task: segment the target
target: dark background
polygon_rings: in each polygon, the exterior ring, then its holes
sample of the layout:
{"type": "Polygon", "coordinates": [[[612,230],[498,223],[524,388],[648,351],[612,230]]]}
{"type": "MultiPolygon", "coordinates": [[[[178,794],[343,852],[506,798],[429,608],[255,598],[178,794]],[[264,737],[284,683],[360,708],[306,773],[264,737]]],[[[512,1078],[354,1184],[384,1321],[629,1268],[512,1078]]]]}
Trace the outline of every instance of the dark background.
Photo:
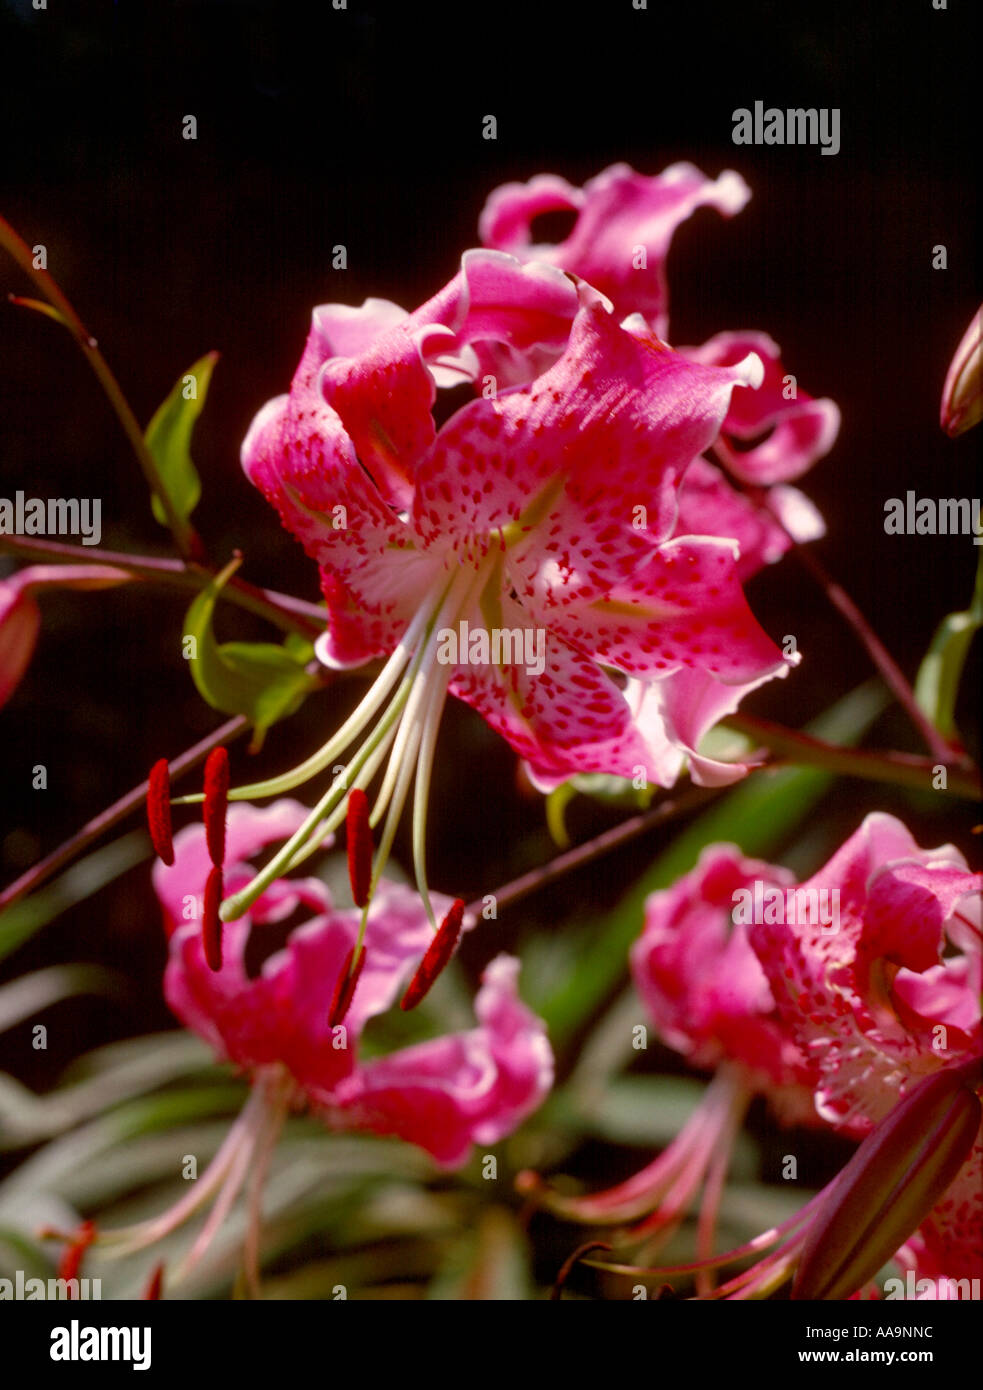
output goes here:
{"type": "MultiPolygon", "coordinates": [[[[194,446],[206,493],[194,519],[217,563],[242,545],[246,578],[316,598],[315,570],[239,472],[238,448],[255,410],[289,384],[315,303],[385,297],[412,308],[452,276],[488,193],[501,182],[554,171],[579,184],[619,159],[648,174],[687,158],[713,176],[730,166],[746,177],[754,198],[732,222],[702,210],[678,232],[669,260],[673,342],[696,343],[725,328],[760,328],[774,335],[804,390],[836,399],[844,415],[838,446],[803,482],[830,525],[817,553],[854,595],[911,677],[941,615],[968,602],[976,551],[966,538],[885,536],[887,496],[967,496],[978,490],[975,438],[948,441],[938,429],[938,401],[948,361],[980,298],[978,205],[979,9],[971,0],[831,3],[648,3],[540,4],[324,3],[50,3],[46,11],[0,2],[0,209],[30,244],[45,243],[51,269],[106,354],[142,422],[201,352],[222,352],[194,446]],[[764,104],[841,108],[841,151],[732,145],[732,110],[764,104]],[[348,270],[330,269],[334,244],[347,245],[348,270]],[[947,245],[948,270],[932,269],[934,244],[947,245]],[[197,116],[198,140],[182,139],[184,115],[197,116]],[[497,116],[498,140],[482,139],[484,115],[497,116]]],[[[29,675],[4,712],[0,868],[6,882],[141,778],[157,756],[173,756],[216,725],[179,659],[184,598],[140,588],[43,598],[45,629],[29,675]],[[31,790],[31,767],[47,765],[49,790],[31,790]]],[[[0,424],[3,494],[102,496],[104,546],[167,553],[136,466],[97,384],[68,336],[48,321],[0,304],[0,424]]],[[[540,803],[519,793],[512,754],[469,710],[449,710],[431,820],[433,885],[473,896],[548,855],[540,803]]],[[[60,958],[108,961],[133,977],[131,1002],[65,1005],[47,1053],[10,1058],[11,1070],[44,1082],[85,1045],[168,1023],[158,986],[163,950],[146,864],[61,919],[4,965],[3,979],[60,958]]],[[[747,708],[798,726],[870,673],[866,655],[810,582],[790,559],[753,582],[752,604],[773,637],[794,631],[805,658],[798,672],[749,700],[747,708]]],[[[902,813],[923,842],[969,845],[975,808],[843,780],[824,813],[826,851],[875,807],[902,813]]],[[[479,948],[478,964],[528,927],[558,925],[574,910],[612,902],[666,838],[657,834],[528,903],[479,948]]],[[[330,693],[272,732],[262,766],[282,768],[312,750],[337,719],[330,693]]],[[[874,742],[921,751],[899,714],[880,722],[874,742]]],[[[976,674],[964,691],[963,731],[975,750],[976,674]]],[[[602,812],[578,805],[572,821],[579,835],[609,823],[602,812]]],[[[0,265],[0,293],[33,291],[7,261],[0,265]]],[[[221,635],[272,635],[223,611],[221,635]]],[[[233,772],[252,773],[240,748],[233,772]]]]}

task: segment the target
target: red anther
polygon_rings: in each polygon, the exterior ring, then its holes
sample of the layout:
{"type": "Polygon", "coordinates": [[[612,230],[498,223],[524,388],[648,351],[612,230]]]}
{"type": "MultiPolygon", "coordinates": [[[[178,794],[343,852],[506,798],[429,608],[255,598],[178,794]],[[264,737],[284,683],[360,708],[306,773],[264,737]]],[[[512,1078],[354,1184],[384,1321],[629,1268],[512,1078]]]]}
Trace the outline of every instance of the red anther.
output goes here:
{"type": "Polygon", "coordinates": [[[346,828],[348,868],[354,903],[359,908],[364,907],[369,900],[371,881],[373,850],[372,836],[369,821],[369,808],[367,794],[361,788],[355,788],[348,794],[346,828]]]}
{"type": "Polygon", "coordinates": [[[223,895],[223,878],[221,869],[212,867],[205,885],[202,921],[202,941],[206,962],[213,971],[219,971],[222,966],[222,923],[219,913],[223,895]]]}
{"type": "Polygon", "coordinates": [[[335,1027],[342,1023],[349,1009],[366,957],[365,946],[360,947],[357,960],[353,969],[354,945],[347,953],[334,988],[328,1015],[328,1026],[335,1027]]]}
{"type": "Polygon", "coordinates": [[[459,939],[465,906],[463,900],[456,899],[447,913],[411,981],[400,1003],[401,1010],[408,1011],[414,1008],[421,1002],[449,961],[459,939]]]}
{"type": "Polygon", "coordinates": [[[156,1301],[161,1299],[164,1269],[164,1264],[161,1262],[156,1265],[151,1274],[150,1278],[143,1294],[143,1301],[156,1301]]]}
{"type": "Polygon", "coordinates": [[[83,1221],[69,1241],[61,1257],[57,1270],[57,1279],[62,1280],[74,1280],[78,1278],[84,1253],[95,1240],[97,1235],[96,1225],[92,1220],[83,1221]]]}
{"type": "Polygon", "coordinates": [[[203,813],[208,851],[213,865],[219,869],[223,868],[225,855],[225,837],[229,782],[229,766],[227,749],[219,746],[209,754],[204,771],[204,798],[203,813]]]}
{"type": "Polygon", "coordinates": [[[150,834],[155,851],[165,865],[170,866],[174,864],[170,796],[170,778],[168,762],[162,757],[152,768],[148,779],[147,802],[147,815],[150,834]]]}

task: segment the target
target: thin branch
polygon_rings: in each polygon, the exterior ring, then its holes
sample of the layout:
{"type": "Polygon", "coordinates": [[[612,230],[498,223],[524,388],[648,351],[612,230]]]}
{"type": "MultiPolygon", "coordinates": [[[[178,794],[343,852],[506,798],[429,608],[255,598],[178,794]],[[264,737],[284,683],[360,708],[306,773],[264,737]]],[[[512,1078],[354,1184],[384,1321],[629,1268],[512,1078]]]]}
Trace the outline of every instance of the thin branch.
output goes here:
{"type": "MultiPolygon", "coordinates": [[[[937,764],[930,759],[899,753],[847,749],[753,716],[735,714],[722,721],[720,725],[750,735],[763,745],[746,757],[758,767],[807,764],[818,766],[831,772],[926,791],[934,790],[937,764]]],[[[511,905],[551,884],[572,871],[672,819],[700,808],[706,801],[727,788],[707,788],[691,786],[677,796],[663,799],[655,808],[635,816],[514,879],[492,893],[498,907],[511,905]]],[[[978,772],[944,763],[947,792],[975,801],[983,791],[978,772]]],[[[466,912],[480,917],[487,893],[468,904],[466,912]]]]}
{"type": "MultiPolygon", "coordinates": [[[[926,791],[941,790],[969,799],[978,799],[983,789],[978,771],[963,764],[895,752],[851,749],[828,743],[812,736],[751,715],[735,714],[721,721],[722,726],[751,736],[774,753],[783,755],[791,762],[820,766],[834,773],[926,791]],[[936,789],[935,782],[939,766],[945,770],[945,787],[936,789]]],[[[947,750],[947,757],[952,758],[952,750],[947,750]]]]}
{"type": "MultiPolygon", "coordinates": [[[[656,807],[631,818],[511,881],[492,893],[498,907],[511,905],[556,881],[567,873],[586,864],[654,828],[676,817],[698,809],[723,789],[690,786],[677,796],[664,798],[656,807]]],[[[465,912],[480,916],[487,894],[468,904],[465,912]]]]}
{"type": "MultiPolygon", "coordinates": [[[[145,780],[86,824],[76,833],[0,893],[0,912],[21,899],[44,882],[106,832],[141,806],[147,795],[148,784],[145,780]]],[[[237,738],[250,727],[250,720],[243,716],[239,716],[226,723],[170,763],[171,778],[175,780],[204,761],[210,751],[237,738]]]]}
{"type": "MultiPolygon", "coordinates": [[[[0,548],[30,558],[46,558],[69,563],[99,563],[126,570],[141,577],[186,590],[198,592],[215,578],[215,572],[205,566],[174,559],[132,555],[42,539],[38,540],[15,535],[0,534],[0,548]]],[[[317,637],[324,629],[327,615],[318,606],[276,591],[264,589],[234,575],[222,590],[224,596],[244,609],[265,618],[277,626],[294,631],[306,637],[317,637]]]]}
{"type": "Polygon", "coordinates": [[[788,536],[797,559],[822,589],[830,603],[839,611],[856,633],[874,664],[899,703],[903,707],[937,762],[947,763],[951,761],[965,764],[963,750],[951,744],[936,728],[917,703],[912,686],[857,605],[843,587],[835,581],[811,550],[796,541],[773,506],[766,490],[754,488],[748,492],[757,504],[788,536]]]}
{"type": "MultiPolygon", "coordinates": [[[[186,559],[192,559],[201,546],[190,523],[180,517],[161,479],[156,462],[145,441],[143,431],[112,372],[98,348],[96,340],[87,330],[72,305],[48,271],[36,268],[32,251],[13,228],[0,216],[0,243],[56,310],[50,317],[56,317],[67,327],[99,381],[137,458],[151,492],[159,498],[178,551],[186,559]]],[[[45,306],[10,295],[12,302],[43,310],[45,306]]]]}

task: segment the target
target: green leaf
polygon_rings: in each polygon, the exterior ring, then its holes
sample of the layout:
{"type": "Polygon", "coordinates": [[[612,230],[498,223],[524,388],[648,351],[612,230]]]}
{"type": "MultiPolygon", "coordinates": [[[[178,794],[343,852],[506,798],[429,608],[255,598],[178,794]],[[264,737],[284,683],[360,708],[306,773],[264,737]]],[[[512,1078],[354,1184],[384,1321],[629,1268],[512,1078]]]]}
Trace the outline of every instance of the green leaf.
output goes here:
{"type": "Polygon", "coordinates": [[[527,1241],[510,1213],[502,1207],[490,1207],[481,1214],[476,1232],[470,1232],[453,1250],[427,1292],[427,1299],[433,1301],[528,1301],[533,1297],[527,1241]]]}
{"type": "Polygon", "coordinates": [[[195,638],[195,654],[189,663],[193,679],[199,692],[210,706],[224,713],[248,716],[255,726],[254,752],[270,725],[295,712],[318,682],[305,670],[313,655],[313,646],[293,634],[282,644],[233,642],[217,644],[212,628],[214,608],[222,589],[240,563],[237,557],[195,598],[188,610],[185,626],[186,636],[195,638]]]}
{"type": "MultiPolygon", "coordinates": [[[[609,1080],[594,1092],[576,1095],[576,1110],[585,1132],[621,1145],[641,1147],[647,1149],[664,1148],[674,1141],[707,1093],[705,1083],[682,1077],[630,1075],[609,1080]]],[[[735,1141],[735,1148],[741,1152],[737,1165],[732,1158],[730,1169],[732,1177],[735,1169],[756,1171],[755,1146],[748,1136],[740,1134],[735,1141]]]]}
{"type": "Polygon", "coordinates": [[[68,908],[84,900],[149,856],[151,849],[149,838],[142,832],[135,830],[79,861],[66,872],[43,889],[0,913],[0,961],[10,954],[68,908]]]}
{"type": "MultiPolygon", "coordinates": [[[[213,351],[200,358],[176,383],[167,397],[154,414],[145,432],[145,442],[157,466],[158,473],[175,512],[182,521],[186,522],[201,497],[201,484],[190,454],[190,443],[195,422],[205,403],[212,372],[220,354],[213,351]],[[190,399],[185,396],[190,377],[194,382],[194,394],[190,399]]],[[[154,516],[160,524],[167,525],[167,515],[159,497],[154,495],[151,499],[154,516]]]]}
{"type": "MultiPolygon", "coordinates": [[[[734,842],[749,856],[771,855],[803,821],[834,780],[834,775],[814,766],[758,770],[718,801],[672,841],[608,916],[594,924],[576,970],[537,1010],[546,1019],[554,1046],[566,1040],[598,1007],[625,974],[628,951],[640,931],[645,899],[655,890],[667,887],[694,867],[703,848],[715,842],[734,842]]],[[[856,744],[885,707],[886,697],[881,685],[865,684],[844,697],[809,726],[809,733],[847,747],[856,744]]]]}
{"type": "Polygon", "coordinates": [[[605,805],[637,810],[646,810],[654,797],[654,788],[648,785],[641,789],[635,787],[631,780],[607,774],[578,774],[563,782],[547,796],[545,806],[547,826],[554,841],[561,850],[570,847],[570,838],[565,827],[565,814],[568,804],[579,794],[605,805]]]}
{"type": "Polygon", "coordinates": [[[32,1240],[22,1231],[15,1227],[0,1224],[0,1269],[4,1270],[7,1277],[14,1278],[17,1269],[23,1270],[25,1278],[38,1277],[48,1277],[52,1272],[51,1262],[46,1261],[38,1243],[32,1240]],[[9,1251],[12,1258],[5,1257],[4,1251],[9,1251]]]}
{"type": "Polygon", "coordinates": [[[983,624],[983,548],[979,553],[976,581],[970,607],[966,610],[949,614],[940,624],[918,671],[914,691],[916,702],[943,736],[950,739],[956,735],[955,710],[961,676],[974,635],[983,624]]]}
{"type": "Polygon", "coordinates": [[[37,1096],[13,1078],[0,1072],[0,1151],[19,1148],[60,1133],[133,1097],[141,1096],[180,1077],[204,1075],[221,1076],[225,1074],[213,1064],[211,1050],[195,1036],[181,1031],[113,1044],[87,1055],[71,1068],[64,1083],[44,1096],[37,1096]]]}
{"type": "Polygon", "coordinates": [[[566,781],[555,788],[545,798],[545,812],[547,824],[553,842],[561,849],[569,848],[571,841],[565,825],[565,809],[577,792],[571,781],[566,781]]]}
{"type": "Polygon", "coordinates": [[[79,994],[118,994],[125,985],[124,977],[114,972],[94,966],[80,965],[64,965],[51,967],[30,973],[0,988],[0,1033],[31,1017],[52,1004],[79,994]]]}

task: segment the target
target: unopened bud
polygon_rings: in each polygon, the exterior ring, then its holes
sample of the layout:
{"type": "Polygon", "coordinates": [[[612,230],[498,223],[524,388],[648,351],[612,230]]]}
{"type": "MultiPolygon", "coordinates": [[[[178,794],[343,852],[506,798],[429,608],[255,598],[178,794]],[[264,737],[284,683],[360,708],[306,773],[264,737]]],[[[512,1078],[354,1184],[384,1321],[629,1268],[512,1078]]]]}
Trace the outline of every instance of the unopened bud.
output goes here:
{"type": "Polygon", "coordinates": [[[801,1257],[790,1297],[797,1300],[838,1300],[848,1298],[863,1286],[915,1231],[951,1184],[966,1159],[978,1133],[983,1110],[973,1088],[980,1081],[980,1060],[943,1070],[921,1081],[866,1138],[830,1187],[829,1195],[812,1225],[801,1257]]]}
{"type": "Polygon", "coordinates": [[[974,315],[951,361],[943,389],[940,414],[941,427],[952,437],[961,434],[979,422],[983,416],[983,376],[981,372],[981,344],[983,340],[983,305],[974,315]]]}

